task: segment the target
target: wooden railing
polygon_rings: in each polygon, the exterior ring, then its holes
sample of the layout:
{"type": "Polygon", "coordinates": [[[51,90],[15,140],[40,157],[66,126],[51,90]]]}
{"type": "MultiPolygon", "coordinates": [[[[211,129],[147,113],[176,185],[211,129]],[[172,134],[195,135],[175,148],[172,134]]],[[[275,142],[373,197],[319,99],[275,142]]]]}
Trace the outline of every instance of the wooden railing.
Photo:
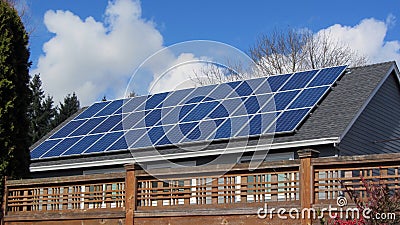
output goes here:
{"type": "MultiPolygon", "coordinates": [[[[139,207],[160,207],[173,206],[204,205],[222,204],[247,203],[281,201],[290,201],[299,200],[299,171],[276,172],[269,170],[264,172],[259,171],[248,172],[250,171],[240,171],[240,173],[230,174],[230,173],[219,176],[196,176],[183,178],[166,178],[161,181],[154,178],[138,179],[137,199],[139,207]]],[[[263,169],[268,170],[268,168],[263,169]]]]}
{"type": "Polygon", "coordinates": [[[118,174],[97,175],[68,177],[48,178],[40,179],[22,180],[6,181],[6,200],[5,205],[7,214],[26,212],[40,212],[71,211],[84,211],[92,209],[115,209],[124,207],[125,199],[125,184],[124,173],[116,173],[118,174]]]}
{"type": "MultiPolygon", "coordinates": [[[[239,164],[232,168],[221,165],[203,167],[168,169],[157,169],[150,171],[145,171],[133,165],[128,165],[125,173],[36,179],[26,180],[7,180],[4,205],[6,221],[17,221],[27,213],[33,213],[38,216],[53,213],[108,211],[116,210],[123,216],[125,224],[133,224],[135,220],[145,220],[151,218],[162,218],[170,216],[188,215],[197,216],[196,209],[209,209],[208,213],[222,215],[220,210],[232,210],[238,207],[249,210],[234,213],[254,216],[254,209],[266,203],[299,208],[320,207],[325,204],[335,204],[337,197],[345,195],[345,186],[356,191],[361,197],[365,197],[365,190],[362,185],[361,177],[368,181],[377,182],[388,184],[391,189],[400,190],[400,154],[387,154],[364,156],[317,158],[313,150],[299,152],[299,159],[273,162],[264,162],[255,170],[249,170],[247,164],[239,164]],[[165,211],[172,211],[176,213],[166,215],[165,211]]],[[[303,219],[301,223],[306,224],[311,220],[303,219]]]]}
{"type": "Polygon", "coordinates": [[[340,196],[344,196],[348,199],[350,199],[347,190],[353,191],[361,198],[366,198],[366,192],[362,180],[370,184],[387,185],[390,190],[400,190],[400,167],[399,154],[381,154],[383,155],[378,155],[351,157],[347,157],[333,158],[330,160],[322,158],[317,158],[313,160],[314,172],[314,195],[315,203],[329,202],[329,200],[335,200],[340,196]]]}

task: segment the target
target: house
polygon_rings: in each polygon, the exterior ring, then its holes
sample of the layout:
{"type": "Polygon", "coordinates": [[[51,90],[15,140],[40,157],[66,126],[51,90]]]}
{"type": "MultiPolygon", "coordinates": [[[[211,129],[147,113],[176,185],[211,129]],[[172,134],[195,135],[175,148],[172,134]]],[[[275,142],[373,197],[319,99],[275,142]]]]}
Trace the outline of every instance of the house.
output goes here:
{"type": "Polygon", "coordinates": [[[385,153],[400,153],[400,100],[399,71],[395,61],[376,64],[351,68],[345,66],[322,69],[235,82],[180,91],[95,103],[90,107],[82,109],[31,147],[32,160],[30,167],[33,177],[48,177],[117,172],[124,171],[124,165],[135,161],[141,163],[143,168],[161,168],[215,164],[241,163],[251,161],[267,161],[296,159],[298,150],[310,148],[320,151],[320,157],[352,156],[385,153]],[[221,117],[211,116],[224,101],[232,98],[239,99],[225,104],[224,110],[220,110],[221,117]],[[245,82],[247,86],[243,94],[238,90],[245,82]],[[245,113],[239,114],[233,108],[244,108],[245,113]],[[229,129],[223,128],[230,118],[229,129]],[[250,112],[255,104],[258,111],[250,112]],[[173,114],[174,110],[178,110],[175,117],[167,115],[173,114]],[[196,125],[190,123],[197,120],[196,125]]]}

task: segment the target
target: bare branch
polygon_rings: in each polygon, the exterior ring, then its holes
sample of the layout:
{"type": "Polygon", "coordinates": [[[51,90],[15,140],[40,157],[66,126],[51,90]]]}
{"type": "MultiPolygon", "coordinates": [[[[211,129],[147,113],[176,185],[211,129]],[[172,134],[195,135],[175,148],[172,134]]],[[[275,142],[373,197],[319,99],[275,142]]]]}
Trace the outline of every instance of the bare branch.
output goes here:
{"type": "Polygon", "coordinates": [[[194,79],[191,79],[197,84],[202,85],[225,82],[233,80],[262,76],[268,76],[276,74],[292,73],[298,71],[328,67],[342,65],[359,66],[364,65],[368,62],[366,57],[353,50],[349,46],[338,40],[332,39],[333,35],[325,31],[314,33],[309,30],[300,30],[294,29],[280,30],[276,29],[269,35],[260,35],[256,42],[249,50],[249,54],[255,63],[255,67],[250,71],[243,71],[239,64],[230,64],[230,68],[235,68],[236,73],[228,72],[224,71],[217,67],[213,68],[206,68],[199,72],[194,72],[194,79]]]}

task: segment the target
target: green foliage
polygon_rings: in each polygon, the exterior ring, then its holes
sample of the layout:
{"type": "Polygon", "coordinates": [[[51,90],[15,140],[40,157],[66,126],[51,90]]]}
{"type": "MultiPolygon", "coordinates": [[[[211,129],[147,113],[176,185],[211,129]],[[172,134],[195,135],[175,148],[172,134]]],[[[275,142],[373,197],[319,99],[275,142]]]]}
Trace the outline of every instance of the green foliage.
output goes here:
{"type": "Polygon", "coordinates": [[[80,104],[78,99],[75,93],[67,95],[64,99],[63,104],[61,101],[59,107],[54,107],[54,103],[53,98],[49,95],[46,97],[44,92],[42,88],[42,83],[40,79],[40,75],[36,74],[32,79],[29,86],[31,91],[31,101],[28,112],[30,124],[29,131],[30,143],[31,145],[38,141],[50,131],[56,127],[79,110],[80,104]]]}
{"type": "Polygon", "coordinates": [[[28,86],[29,82],[29,70],[30,64],[29,59],[28,40],[28,36],[17,12],[6,1],[0,0],[0,161],[1,159],[0,172],[3,178],[6,175],[16,178],[22,177],[28,175],[29,171],[29,146],[28,131],[29,123],[27,117],[27,110],[29,103],[30,90],[28,86]]]}
{"type": "Polygon", "coordinates": [[[13,178],[19,178],[28,176],[30,159],[28,131],[29,123],[27,117],[27,110],[29,103],[30,91],[28,86],[29,82],[29,70],[30,64],[29,59],[28,40],[28,36],[16,10],[9,5],[5,0],[0,0],[0,173],[1,177],[0,186],[0,196],[3,192],[3,184],[5,176],[9,176],[13,178]]]}
{"type": "Polygon", "coordinates": [[[69,94],[64,98],[64,102],[62,104],[60,101],[60,105],[55,116],[55,121],[54,119],[53,127],[56,127],[68,118],[74,114],[78,111],[80,107],[80,103],[75,93],[71,94],[73,95],[69,94]]]}
{"type": "Polygon", "coordinates": [[[30,124],[29,131],[29,136],[31,141],[30,144],[33,144],[46,134],[52,129],[52,125],[56,112],[53,106],[53,102],[52,97],[48,96],[46,98],[44,92],[42,89],[42,83],[38,74],[36,74],[32,79],[29,85],[32,93],[31,97],[31,101],[28,112],[30,124]]]}

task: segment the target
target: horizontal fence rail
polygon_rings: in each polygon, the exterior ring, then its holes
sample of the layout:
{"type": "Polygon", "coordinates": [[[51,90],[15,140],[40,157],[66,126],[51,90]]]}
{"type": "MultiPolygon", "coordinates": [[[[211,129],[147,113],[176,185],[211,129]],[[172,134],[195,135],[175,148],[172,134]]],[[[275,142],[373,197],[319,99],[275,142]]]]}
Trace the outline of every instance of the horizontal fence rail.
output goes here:
{"type": "MultiPolygon", "coordinates": [[[[187,215],[191,213],[195,215],[196,209],[215,211],[232,209],[237,206],[242,209],[252,209],[240,213],[248,212],[265,203],[300,208],[320,207],[325,204],[331,204],[340,196],[346,196],[351,205],[351,201],[345,190],[353,190],[361,198],[366,198],[366,192],[363,184],[363,180],[377,184],[386,184],[392,190],[400,190],[400,153],[363,156],[358,156],[323,158],[314,158],[314,150],[299,152],[299,159],[270,162],[263,162],[256,170],[248,170],[248,164],[238,164],[232,168],[219,165],[203,167],[155,169],[151,171],[146,171],[134,165],[127,165],[125,173],[104,174],[19,180],[6,180],[3,207],[5,221],[29,221],[21,219],[26,214],[35,215],[35,219],[40,219],[41,215],[72,213],[81,214],[79,218],[69,215],[71,220],[78,220],[87,216],[86,212],[90,211],[102,216],[104,212],[113,212],[116,216],[109,215],[119,219],[121,214],[126,224],[132,224],[135,218],[143,218],[150,215],[157,219],[166,215],[162,212],[174,212],[173,216],[187,215]]],[[[310,220],[301,219],[303,224],[310,224],[310,220]]]]}
{"type": "Polygon", "coordinates": [[[123,208],[125,200],[125,183],[124,174],[105,175],[101,175],[79,176],[71,178],[65,177],[64,181],[60,181],[61,179],[34,179],[30,185],[29,179],[24,182],[21,186],[20,181],[7,181],[7,190],[6,207],[7,213],[26,212],[46,212],[79,210],[102,209],[106,209],[123,208]]]}
{"type": "Polygon", "coordinates": [[[139,179],[137,192],[138,206],[147,207],[155,207],[176,206],[201,205],[244,203],[264,202],[275,201],[288,201],[299,200],[299,175],[298,171],[289,171],[287,172],[250,172],[238,174],[228,174],[220,176],[210,176],[194,177],[182,179],[166,179],[161,181],[157,179],[139,179]]]}
{"type": "Polygon", "coordinates": [[[362,199],[367,197],[365,188],[363,184],[363,180],[369,184],[382,185],[387,185],[390,190],[400,190],[400,176],[399,172],[400,166],[400,162],[394,161],[389,165],[383,166],[379,164],[371,166],[354,167],[354,164],[344,168],[316,168],[315,171],[314,191],[316,202],[327,200],[335,200],[340,196],[347,196],[348,200],[350,197],[346,191],[348,190],[353,191],[362,199]]]}

